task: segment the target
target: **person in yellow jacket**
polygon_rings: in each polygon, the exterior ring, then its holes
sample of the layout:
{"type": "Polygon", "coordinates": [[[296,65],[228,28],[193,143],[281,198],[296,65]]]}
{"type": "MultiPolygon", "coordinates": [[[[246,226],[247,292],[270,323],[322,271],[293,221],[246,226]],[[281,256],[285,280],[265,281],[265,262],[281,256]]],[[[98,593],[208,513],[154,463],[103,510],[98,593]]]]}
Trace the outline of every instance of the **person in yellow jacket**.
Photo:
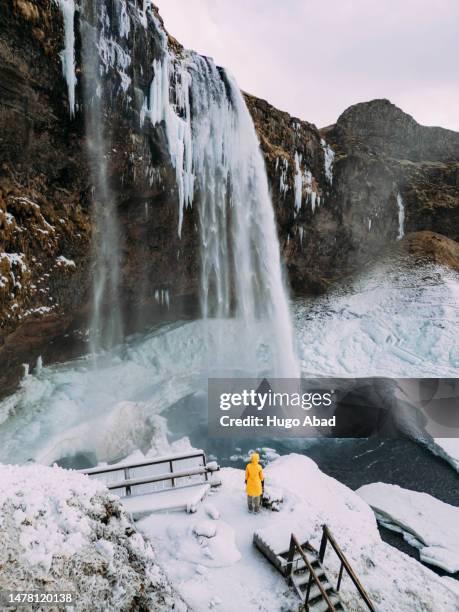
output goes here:
{"type": "Polygon", "coordinates": [[[245,472],[245,479],[248,507],[249,512],[253,512],[258,513],[260,510],[261,497],[264,489],[264,476],[262,468],[259,462],[259,457],[258,453],[253,453],[251,456],[251,462],[247,464],[245,472]]]}

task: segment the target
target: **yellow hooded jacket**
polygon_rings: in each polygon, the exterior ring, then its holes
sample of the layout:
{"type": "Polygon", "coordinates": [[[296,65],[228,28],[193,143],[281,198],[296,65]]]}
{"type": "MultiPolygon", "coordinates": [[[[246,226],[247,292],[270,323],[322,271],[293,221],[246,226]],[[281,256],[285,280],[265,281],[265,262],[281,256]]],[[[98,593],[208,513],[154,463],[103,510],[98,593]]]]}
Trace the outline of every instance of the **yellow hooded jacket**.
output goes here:
{"type": "Polygon", "coordinates": [[[264,476],[261,465],[259,463],[259,457],[258,453],[253,453],[251,457],[251,461],[246,467],[245,479],[246,481],[246,491],[248,496],[258,497],[262,495],[262,483],[264,480],[264,476]]]}

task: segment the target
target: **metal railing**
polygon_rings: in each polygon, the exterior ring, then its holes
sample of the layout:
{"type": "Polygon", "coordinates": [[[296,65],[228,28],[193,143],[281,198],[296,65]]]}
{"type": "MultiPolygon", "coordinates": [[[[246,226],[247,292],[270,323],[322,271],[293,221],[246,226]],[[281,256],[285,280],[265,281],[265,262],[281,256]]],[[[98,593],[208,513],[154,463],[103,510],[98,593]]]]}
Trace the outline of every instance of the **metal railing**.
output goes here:
{"type": "Polygon", "coordinates": [[[367,593],[348,561],[341,549],[338,545],[330,531],[326,525],[323,525],[323,533],[319,553],[320,562],[323,563],[325,555],[327,544],[329,542],[337,555],[341,562],[336,589],[339,593],[343,575],[343,570],[345,569],[358,591],[370,611],[377,612],[367,593]]]}
{"type": "Polygon", "coordinates": [[[109,490],[115,491],[123,497],[181,487],[208,481],[209,475],[213,470],[207,466],[205,454],[202,450],[193,452],[164,457],[158,457],[151,460],[121,465],[115,465],[79,470],[92,478],[96,478],[104,482],[109,490]]]}
{"type": "Polygon", "coordinates": [[[296,550],[302,558],[309,572],[309,576],[304,604],[307,611],[312,583],[315,582],[323,599],[326,603],[330,612],[336,612],[336,608],[334,606],[315,571],[313,567],[302,548],[295,535],[292,532],[287,562],[286,577],[291,577],[293,568],[295,552],[296,550]]]}

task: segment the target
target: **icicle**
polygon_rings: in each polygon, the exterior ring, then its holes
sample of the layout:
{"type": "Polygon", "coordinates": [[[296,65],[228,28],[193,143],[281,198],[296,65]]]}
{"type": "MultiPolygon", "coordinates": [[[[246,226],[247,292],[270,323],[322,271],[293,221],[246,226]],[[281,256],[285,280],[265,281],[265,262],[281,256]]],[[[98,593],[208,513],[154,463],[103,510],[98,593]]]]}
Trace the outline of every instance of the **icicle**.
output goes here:
{"type": "Polygon", "coordinates": [[[63,73],[67,83],[68,91],[69,107],[70,117],[74,117],[75,113],[75,91],[77,79],[75,72],[75,40],[74,27],[75,7],[74,0],[57,0],[63,16],[64,26],[64,41],[65,45],[63,50],[60,54],[62,63],[63,73]]]}
{"type": "Polygon", "coordinates": [[[332,148],[328,145],[324,139],[321,139],[321,145],[323,149],[324,153],[324,170],[326,178],[330,185],[332,185],[333,179],[333,166],[335,154],[332,148]]]}
{"type": "Polygon", "coordinates": [[[186,69],[180,66],[174,74],[175,80],[175,89],[176,109],[170,101],[170,76],[171,60],[167,54],[163,61],[153,60],[154,76],[150,86],[150,105],[148,113],[151,122],[154,126],[164,121],[171,160],[176,172],[176,177],[179,196],[179,211],[178,234],[181,238],[184,208],[192,204],[194,188],[194,176],[192,166],[192,144],[191,119],[189,93],[191,78],[186,69]]]}
{"type": "Polygon", "coordinates": [[[301,168],[302,155],[295,152],[295,165],[294,188],[294,202],[295,216],[300,211],[302,203],[302,199],[303,179],[302,175],[301,168]]]}
{"type": "Polygon", "coordinates": [[[127,9],[126,0],[119,0],[120,7],[119,24],[119,30],[121,38],[128,38],[130,31],[131,26],[130,19],[127,9]]]}
{"type": "Polygon", "coordinates": [[[401,240],[405,234],[404,228],[405,214],[405,208],[404,203],[402,197],[400,193],[397,194],[398,216],[398,233],[397,240],[401,240]]]}
{"type": "Polygon", "coordinates": [[[280,193],[285,196],[289,188],[287,179],[288,165],[288,160],[286,159],[282,159],[281,164],[280,185],[279,184],[280,193]]]}
{"type": "Polygon", "coordinates": [[[315,210],[316,204],[316,193],[315,191],[311,191],[310,197],[311,199],[311,204],[312,212],[316,211],[315,210]]]}

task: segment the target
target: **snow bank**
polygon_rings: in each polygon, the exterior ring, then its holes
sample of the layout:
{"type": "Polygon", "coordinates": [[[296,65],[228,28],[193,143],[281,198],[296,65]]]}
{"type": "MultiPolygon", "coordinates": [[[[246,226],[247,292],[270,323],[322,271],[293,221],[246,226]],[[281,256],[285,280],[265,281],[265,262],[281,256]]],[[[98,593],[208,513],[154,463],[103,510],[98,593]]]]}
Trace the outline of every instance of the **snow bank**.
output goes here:
{"type": "MultiPolygon", "coordinates": [[[[205,507],[200,507],[192,517],[183,514],[153,515],[140,522],[138,527],[154,541],[161,562],[168,568],[168,575],[173,585],[192,608],[199,612],[210,608],[219,600],[219,610],[229,612],[236,610],[273,612],[298,609],[298,600],[279,573],[270,565],[252,543],[254,531],[269,532],[270,539],[279,538],[279,546],[287,548],[291,531],[319,547],[323,522],[328,525],[372,599],[378,611],[412,612],[416,610],[450,612],[457,611],[457,595],[449,584],[416,561],[381,541],[373,511],[361,497],[337,481],[323,474],[312,460],[300,455],[288,455],[278,459],[265,468],[266,485],[282,492],[284,501],[279,512],[263,511],[258,515],[248,514],[244,489],[244,471],[226,467],[221,470],[222,486],[218,492],[212,492],[212,503],[221,517],[212,522],[217,530],[214,537],[197,536],[193,531],[193,526],[209,520],[205,507]]],[[[351,581],[344,577],[341,590],[344,599],[353,612],[365,610],[351,581]]],[[[339,566],[330,548],[325,557],[327,569],[337,577],[339,566]]]]}
{"type": "Polygon", "coordinates": [[[453,573],[459,571],[459,508],[445,503],[433,497],[428,494],[404,489],[396,485],[381,483],[373,483],[360,488],[357,492],[375,511],[379,521],[388,528],[401,533],[407,542],[420,549],[420,558],[427,563],[438,566],[447,571],[453,573]]]}
{"type": "Polygon", "coordinates": [[[78,594],[74,612],[94,609],[104,601],[105,609],[120,611],[140,607],[144,609],[163,611],[186,609],[179,597],[172,591],[166,578],[156,563],[151,545],[138,533],[116,497],[109,494],[103,485],[75,472],[35,465],[20,466],[0,465],[0,527],[2,534],[0,542],[0,589],[27,591],[34,589],[43,590],[43,583],[49,591],[72,591],[78,594]]]}

